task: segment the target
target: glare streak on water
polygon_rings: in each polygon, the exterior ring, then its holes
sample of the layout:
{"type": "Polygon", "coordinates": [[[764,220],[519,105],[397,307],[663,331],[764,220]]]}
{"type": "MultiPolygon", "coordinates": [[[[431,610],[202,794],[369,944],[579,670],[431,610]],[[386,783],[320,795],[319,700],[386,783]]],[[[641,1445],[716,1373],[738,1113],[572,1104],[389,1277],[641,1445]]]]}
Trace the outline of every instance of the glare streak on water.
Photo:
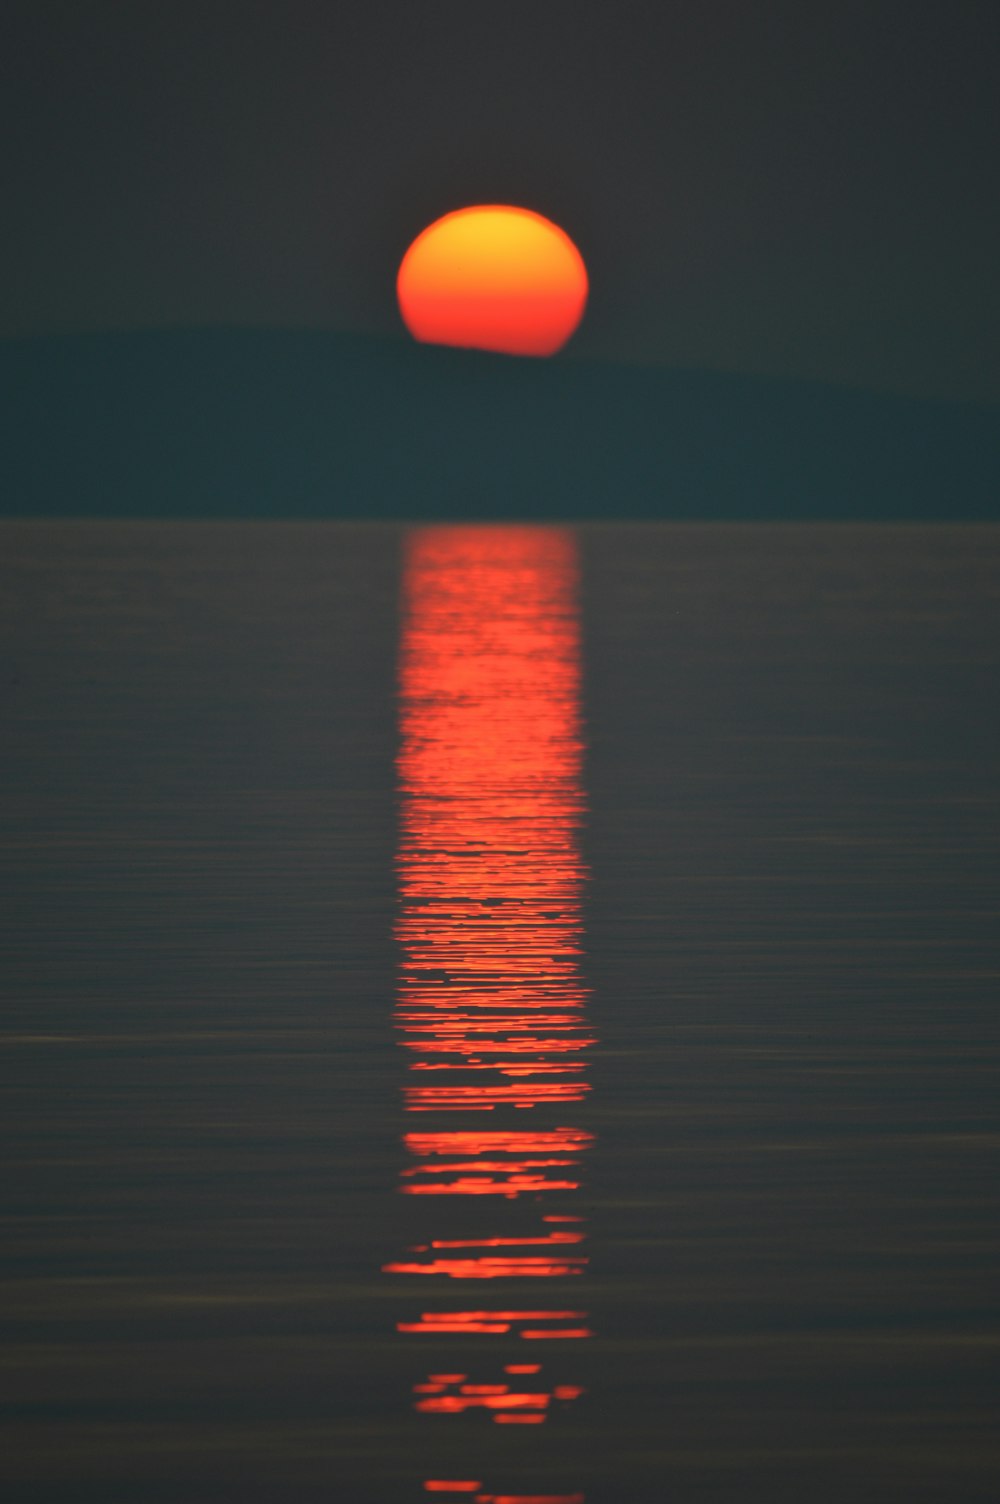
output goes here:
{"type": "MultiPolygon", "coordinates": [[[[561,528],[427,527],[410,533],[406,557],[400,675],[401,743],[398,768],[402,803],[398,864],[401,910],[397,934],[402,959],[395,1021],[406,1060],[405,1109],[421,1116],[421,1130],[405,1134],[401,1192],[435,1208],[420,1239],[384,1270],[427,1284],[517,1280],[519,1292],[580,1276],[588,1263],[583,1219],[564,1209],[564,1197],[577,1191],[591,1135],[552,1116],[587,1098],[586,1055],[595,1042],[584,1013],[587,991],[581,975],[583,869],[577,838],[583,811],[577,563],[574,535],[561,528]],[[448,1211],[478,1206],[473,1223],[448,1211]]],[[[539,1426],[584,1392],[546,1363],[517,1363],[517,1343],[587,1338],[587,1312],[521,1296],[456,1308],[431,1295],[397,1328],[405,1336],[503,1339],[491,1372],[423,1375],[413,1386],[413,1409],[434,1421],[480,1412],[502,1426],[539,1426]]],[[[477,1501],[582,1500],[582,1493],[516,1495],[484,1492],[492,1483],[444,1477],[423,1480],[425,1492],[473,1493],[477,1501]]],[[[447,1473],[447,1436],[441,1436],[441,1473],[447,1473]]]]}

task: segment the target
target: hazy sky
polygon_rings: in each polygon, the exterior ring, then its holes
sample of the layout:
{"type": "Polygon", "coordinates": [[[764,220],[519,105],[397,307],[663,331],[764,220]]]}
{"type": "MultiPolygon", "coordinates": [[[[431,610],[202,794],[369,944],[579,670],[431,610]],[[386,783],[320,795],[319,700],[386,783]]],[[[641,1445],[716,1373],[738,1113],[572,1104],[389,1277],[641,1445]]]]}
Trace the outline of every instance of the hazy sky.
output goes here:
{"type": "Polygon", "coordinates": [[[676,364],[823,376],[871,386],[1000,400],[999,5],[996,0],[678,0],[535,0],[275,1],[5,0],[0,36],[5,173],[0,332],[238,322],[398,332],[393,275],[409,239],[432,218],[463,203],[506,199],[556,217],[578,241],[592,271],[592,305],[574,352],[676,364]]]}

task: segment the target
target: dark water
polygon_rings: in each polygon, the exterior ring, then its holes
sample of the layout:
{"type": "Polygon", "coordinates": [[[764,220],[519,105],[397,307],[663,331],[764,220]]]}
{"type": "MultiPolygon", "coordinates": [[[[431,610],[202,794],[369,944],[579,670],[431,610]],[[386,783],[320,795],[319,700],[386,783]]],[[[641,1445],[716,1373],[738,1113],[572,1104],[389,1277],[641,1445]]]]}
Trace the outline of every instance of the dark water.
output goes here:
{"type": "Polygon", "coordinates": [[[997,1431],[998,698],[1000,529],[985,527],[617,527],[416,531],[328,525],[24,523],[3,525],[4,1094],[7,1106],[3,1256],[4,1497],[20,1501],[411,1504],[437,1497],[654,1504],[664,1501],[994,1501],[1000,1494],[997,1431]]]}

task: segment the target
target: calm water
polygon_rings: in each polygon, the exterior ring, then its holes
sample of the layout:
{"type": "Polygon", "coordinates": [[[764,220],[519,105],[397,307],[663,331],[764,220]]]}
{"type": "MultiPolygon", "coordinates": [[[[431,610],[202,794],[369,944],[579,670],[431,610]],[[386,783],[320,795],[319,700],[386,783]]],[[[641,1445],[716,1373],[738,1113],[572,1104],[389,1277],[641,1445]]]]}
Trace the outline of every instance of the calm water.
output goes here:
{"type": "Polygon", "coordinates": [[[698,1504],[702,1501],[991,1501],[1000,1496],[997,1402],[998,890],[1000,528],[659,526],[506,528],[24,523],[3,525],[4,1092],[8,1108],[3,1299],[7,1498],[82,1504],[420,1504],[442,1496],[494,1504],[698,1504]]]}

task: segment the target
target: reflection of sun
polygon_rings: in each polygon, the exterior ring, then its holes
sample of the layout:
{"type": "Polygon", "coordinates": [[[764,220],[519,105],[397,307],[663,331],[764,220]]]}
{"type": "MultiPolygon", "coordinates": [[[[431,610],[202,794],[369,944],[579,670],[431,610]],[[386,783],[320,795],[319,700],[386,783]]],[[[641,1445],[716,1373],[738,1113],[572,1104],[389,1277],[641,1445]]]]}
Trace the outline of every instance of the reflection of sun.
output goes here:
{"type": "MultiPolygon", "coordinates": [[[[576,1296],[588,1266],[586,1221],[569,1198],[578,1196],[593,1134],[566,1121],[586,1099],[588,1054],[596,1041],[586,1019],[582,896],[587,874],[578,841],[585,812],[577,548],[570,530],[545,527],[430,526],[414,530],[407,542],[399,681],[399,979],[395,1020],[408,1068],[402,1097],[409,1119],[400,1189],[408,1198],[417,1239],[384,1272],[423,1287],[397,1332],[427,1345],[435,1368],[412,1386],[412,1408],[433,1428],[482,1418],[515,1437],[559,1417],[585,1393],[582,1384],[563,1382],[575,1348],[594,1336],[576,1296]]],[[[424,1482],[425,1495],[469,1496],[475,1504],[584,1504],[583,1493],[494,1493],[480,1480],[434,1476],[424,1482]]]]}
{"type": "Polygon", "coordinates": [[[415,239],[402,261],[396,283],[400,309],[406,326],[416,340],[516,354],[541,356],[553,354],[566,343],[581,321],[588,293],[587,272],[580,253],[564,231],[544,217],[529,210],[503,205],[485,205],[456,210],[433,223],[415,239]]]}

